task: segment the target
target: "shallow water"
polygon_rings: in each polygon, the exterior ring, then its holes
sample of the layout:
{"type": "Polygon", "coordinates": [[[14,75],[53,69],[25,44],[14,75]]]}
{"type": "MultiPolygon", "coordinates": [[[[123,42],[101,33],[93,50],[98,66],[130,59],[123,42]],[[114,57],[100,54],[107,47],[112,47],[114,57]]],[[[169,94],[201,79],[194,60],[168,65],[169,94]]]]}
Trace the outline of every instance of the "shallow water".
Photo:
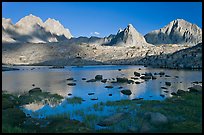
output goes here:
{"type": "MultiPolygon", "coordinates": [[[[72,66],[68,66],[62,69],[51,69],[47,66],[15,66],[21,70],[2,72],[2,89],[14,94],[20,94],[27,91],[31,89],[35,87],[40,87],[44,91],[48,91],[52,93],[56,93],[66,98],[74,97],[75,96],[80,97],[85,100],[81,104],[77,104],[73,105],[67,103],[66,99],[62,101],[62,103],[55,106],[39,103],[34,103],[27,105],[23,107],[24,112],[36,118],[42,118],[47,116],[65,113],[70,113],[77,110],[87,109],[87,108],[96,103],[109,101],[113,101],[125,99],[144,98],[144,100],[162,100],[167,97],[171,97],[171,92],[176,92],[178,89],[187,90],[187,88],[193,85],[192,82],[195,81],[202,81],[202,71],[184,70],[162,69],[156,68],[152,68],[140,66],[132,66],[126,65],[122,66],[106,65],[102,65],[98,66],[86,66],[80,67],[72,66]],[[134,76],[134,71],[142,73],[149,72],[153,73],[157,73],[162,71],[166,74],[172,77],[168,77],[156,75],[157,79],[145,81],[141,79],[133,80],[141,82],[140,84],[115,83],[111,83],[111,81],[114,81],[113,78],[120,77],[126,77],[129,79],[134,76]],[[99,81],[95,82],[86,82],[87,80],[95,78],[96,75],[103,75],[103,78],[108,80],[105,84],[99,81]],[[131,89],[132,93],[130,96],[124,95],[120,92],[123,89],[131,89]],[[72,82],[76,83],[76,86],[68,86],[67,83],[72,82]],[[165,86],[165,81],[171,82],[171,86],[165,86]],[[68,81],[65,79],[73,77],[75,81],[68,81]],[[163,92],[167,89],[161,89],[162,86],[167,87],[168,93],[163,92]],[[104,87],[108,85],[114,86],[112,89],[104,87]],[[91,98],[98,98],[98,100],[91,100],[91,98]],[[68,97],[68,93],[72,93],[72,95],[68,97]],[[87,94],[93,92],[93,95],[89,95],[87,94]],[[124,88],[118,89],[121,85],[124,88]],[[160,96],[162,93],[165,97],[160,96]],[[82,80],[82,78],[86,78],[86,80],[82,80]],[[117,70],[121,68],[121,71],[117,70]],[[177,78],[174,76],[180,76],[177,78]],[[113,96],[109,96],[110,93],[113,96]],[[32,84],[36,85],[33,87],[32,84]]],[[[77,115],[72,115],[73,118],[80,119],[77,115]]],[[[108,115],[108,110],[104,114],[108,115]]]]}

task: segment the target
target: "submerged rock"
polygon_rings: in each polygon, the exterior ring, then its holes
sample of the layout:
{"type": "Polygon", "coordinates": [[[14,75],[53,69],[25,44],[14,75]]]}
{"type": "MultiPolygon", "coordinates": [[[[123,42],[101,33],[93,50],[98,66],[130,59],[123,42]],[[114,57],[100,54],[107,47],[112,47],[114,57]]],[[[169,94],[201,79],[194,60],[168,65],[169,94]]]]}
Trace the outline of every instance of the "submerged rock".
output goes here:
{"type": "Polygon", "coordinates": [[[75,86],[77,84],[75,83],[68,83],[67,85],[71,86],[75,86]]]}
{"type": "Polygon", "coordinates": [[[37,86],[36,88],[32,88],[34,89],[29,90],[29,94],[32,94],[41,92],[43,91],[39,88],[37,86]]]}
{"type": "Polygon", "coordinates": [[[171,95],[177,95],[177,93],[173,92],[172,91],[171,95]]]}
{"type": "Polygon", "coordinates": [[[153,77],[151,76],[141,76],[140,78],[145,80],[150,79],[153,77]]]}
{"type": "Polygon", "coordinates": [[[138,84],[142,83],[137,81],[134,83],[138,84]]]}
{"type": "Polygon", "coordinates": [[[155,72],[154,75],[158,75],[160,74],[155,72]]]}
{"type": "Polygon", "coordinates": [[[136,76],[140,76],[140,73],[138,72],[134,72],[135,77],[136,76]]]}
{"type": "Polygon", "coordinates": [[[98,98],[91,98],[91,100],[98,100],[98,98]]]}
{"type": "Polygon", "coordinates": [[[90,79],[90,80],[85,81],[87,82],[96,82],[98,80],[94,79],[90,79]]]}
{"type": "Polygon", "coordinates": [[[140,78],[136,77],[131,77],[131,79],[132,79],[136,80],[140,78]]]}
{"type": "Polygon", "coordinates": [[[101,82],[106,83],[107,81],[107,79],[102,79],[101,82]]]}
{"type": "Polygon", "coordinates": [[[171,86],[171,82],[165,82],[165,85],[170,86],[171,86]]]}
{"type": "Polygon", "coordinates": [[[149,76],[153,76],[152,73],[145,73],[142,75],[149,76]]]}
{"type": "Polygon", "coordinates": [[[109,83],[117,83],[117,81],[112,81],[109,83]]]}
{"type": "Polygon", "coordinates": [[[199,82],[197,81],[195,81],[191,83],[199,84],[199,82]]]}
{"type": "Polygon", "coordinates": [[[164,98],[165,96],[166,95],[160,94],[160,96],[164,98]]]}
{"type": "Polygon", "coordinates": [[[63,66],[53,66],[48,69],[57,69],[66,68],[63,66]]]}
{"type": "Polygon", "coordinates": [[[170,92],[166,90],[162,92],[164,92],[166,93],[170,92]]]}
{"type": "Polygon", "coordinates": [[[133,85],[134,81],[132,80],[128,80],[128,84],[131,84],[132,83],[133,85]]]}
{"type": "Polygon", "coordinates": [[[134,100],[143,100],[145,98],[133,98],[135,99],[131,99],[134,100]]]}
{"type": "Polygon", "coordinates": [[[108,117],[109,118],[106,118],[98,123],[97,125],[102,126],[110,126],[119,122],[124,119],[125,119],[125,118],[127,114],[128,113],[117,113],[113,115],[108,117]]]}
{"type": "Polygon", "coordinates": [[[168,89],[165,87],[161,87],[161,89],[168,89]]]}
{"type": "Polygon", "coordinates": [[[157,79],[156,76],[152,76],[152,80],[157,79]]]}
{"type": "Polygon", "coordinates": [[[128,89],[126,90],[121,90],[121,94],[122,93],[125,95],[131,95],[133,93],[128,89]]]}
{"type": "Polygon", "coordinates": [[[165,77],[172,77],[169,75],[165,75],[165,77]]]}
{"type": "Polygon", "coordinates": [[[103,79],[102,75],[96,75],[95,78],[97,80],[102,80],[103,79]]]}
{"type": "Polygon", "coordinates": [[[70,80],[74,80],[74,78],[68,78],[67,80],[69,81],[70,80]]]}
{"type": "Polygon", "coordinates": [[[113,88],[113,86],[105,86],[105,88],[113,88]]]}
{"type": "Polygon", "coordinates": [[[185,93],[185,91],[180,89],[178,89],[177,91],[177,95],[178,93],[180,95],[185,93]]]}
{"type": "Polygon", "coordinates": [[[159,75],[165,75],[165,72],[160,72],[159,75]]]}
{"type": "Polygon", "coordinates": [[[88,95],[94,95],[94,93],[88,93],[88,95]]]}
{"type": "Polygon", "coordinates": [[[118,83],[127,83],[128,81],[128,79],[124,77],[122,78],[116,78],[118,83]]]}
{"type": "Polygon", "coordinates": [[[189,92],[202,92],[202,86],[200,85],[195,85],[192,87],[187,88],[189,89],[189,92]]]}

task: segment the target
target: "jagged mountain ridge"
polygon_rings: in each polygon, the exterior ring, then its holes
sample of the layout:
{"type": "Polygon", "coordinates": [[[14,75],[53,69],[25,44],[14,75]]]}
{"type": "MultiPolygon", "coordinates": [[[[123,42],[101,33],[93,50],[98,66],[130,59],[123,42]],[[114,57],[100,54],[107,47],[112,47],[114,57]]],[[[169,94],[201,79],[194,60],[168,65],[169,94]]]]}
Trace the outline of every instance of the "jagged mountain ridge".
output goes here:
{"type": "Polygon", "coordinates": [[[162,28],[158,30],[153,31],[149,33],[148,33],[144,36],[147,42],[155,45],[166,44],[182,44],[195,45],[202,42],[202,29],[200,28],[196,25],[188,22],[182,19],[176,19],[178,20],[171,21],[169,24],[162,28]]]}
{"type": "Polygon", "coordinates": [[[124,30],[120,29],[119,30],[116,36],[115,36],[111,39],[110,43],[106,44],[109,45],[113,46],[115,45],[124,46],[122,45],[131,46],[143,46],[147,44],[145,38],[134,28],[132,24],[128,24],[128,25],[124,30]]]}
{"type": "Polygon", "coordinates": [[[89,37],[91,38],[85,37],[72,38],[66,41],[66,43],[70,45],[79,44],[99,45],[106,46],[138,46],[136,47],[143,46],[152,46],[146,42],[144,37],[134,28],[132,24],[129,24],[124,30],[120,29],[119,30],[116,35],[112,34],[109,35],[109,36],[102,38],[93,36],[89,37]]]}
{"type": "Polygon", "coordinates": [[[11,19],[2,18],[2,42],[8,42],[13,43],[18,42],[23,43],[27,42],[32,43],[42,43],[55,42],[64,41],[68,44],[90,44],[114,46],[145,46],[153,44],[153,45],[168,44],[180,44],[195,45],[198,43],[202,42],[202,30],[196,25],[188,22],[182,19],[178,19],[171,22],[163,28],[151,32],[143,36],[130,24],[124,29],[119,29],[116,35],[111,34],[107,37],[102,38],[98,37],[82,37],[74,38],[71,34],[69,30],[65,28],[60,22],[54,19],[49,18],[44,22],[38,17],[31,14],[28,16],[26,16],[18,21],[16,24],[12,24],[11,19]]]}
{"type": "Polygon", "coordinates": [[[17,42],[24,43],[22,42],[38,43],[57,42],[61,41],[66,40],[72,37],[71,33],[60,24],[60,22],[49,18],[44,24],[43,22],[40,18],[31,14],[28,16],[26,16],[18,21],[16,24],[12,24],[11,19],[8,19],[2,18],[2,32],[4,32],[4,35],[2,35],[3,42],[9,41],[11,41],[7,39],[12,39],[15,41],[13,42],[17,42]],[[54,28],[51,31],[50,27],[54,28]]]}
{"type": "Polygon", "coordinates": [[[64,41],[68,44],[89,44],[104,45],[119,46],[123,45],[128,46],[142,46],[147,43],[146,42],[143,36],[139,33],[136,30],[130,23],[124,30],[120,29],[116,35],[112,34],[108,36],[103,38],[95,37],[81,37],[75,38],[70,34],[69,30],[65,29],[60,23],[60,22],[54,19],[49,18],[44,22],[38,17],[31,14],[28,16],[26,16],[18,21],[15,25],[13,24],[12,23],[10,19],[6,19],[2,18],[3,23],[2,26],[3,37],[3,42],[16,42],[23,43],[27,42],[32,43],[42,43],[55,42],[64,41]]]}

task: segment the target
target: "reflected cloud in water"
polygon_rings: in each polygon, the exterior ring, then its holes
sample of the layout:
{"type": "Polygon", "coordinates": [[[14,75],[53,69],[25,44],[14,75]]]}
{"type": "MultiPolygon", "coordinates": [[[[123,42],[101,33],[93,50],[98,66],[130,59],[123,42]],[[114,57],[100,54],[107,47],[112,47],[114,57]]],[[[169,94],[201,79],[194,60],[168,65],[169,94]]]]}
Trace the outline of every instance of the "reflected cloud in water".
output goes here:
{"type": "Polygon", "coordinates": [[[202,81],[202,71],[182,70],[163,69],[155,68],[151,68],[140,66],[126,66],[128,65],[120,66],[108,66],[102,65],[100,66],[91,66],[77,67],[69,66],[62,69],[49,69],[49,67],[44,67],[38,66],[33,70],[31,70],[32,66],[24,66],[16,67],[21,70],[5,72],[2,72],[2,90],[6,90],[11,93],[18,94],[22,93],[29,90],[33,88],[32,84],[35,84],[35,87],[40,87],[43,91],[47,91],[53,93],[57,93],[65,98],[60,104],[56,105],[47,104],[41,103],[34,103],[24,106],[25,111],[34,117],[46,117],[41,114],[48,115],[53,115],[59,113],[64,113],[71,112],[75,110],[89,107],[94,104],[101,102],[121,100],[126,99],[144,98],[146,100],[162,100],[165,98],[161,96],[161,94],[167,97],[171,97],[171,92],[176,92],[178,89],[187,90],[188,87],[192,86],[192,81],[202,81]],[[147,73],[151,72],[152,74],[164,71],[166,75],[171,75],[168,77],[156,75],[157,79],[145,81],[141,79],[133,80],[141,82],[140,84],[114,83],[110,82],[114,80],[111,78],[122,77],[126,77],[129,79],[134,76],[135,71],[142,73],[148,72],[147,73]],[[85,100],[80,104],[76,104],[74,105],[68,104],[66,98],[69,97],[73,97],[75,96],[80,97],[85,100]],[[107,83],[103,83],[99,81],[95,82],[85,82],[90,79],[94,79],[96,75],[103,75],[103,79],[108,79],[107,83]],[[125,95],[120,92],[123,89],[131,89],[132,94],[129,96],[125,95]],[[73,87],[66,84],[70,82],[73,82],[77,84],[73,87]],[[65,79],[73,77],[77,81],[69,81],[65,79]],[[164,82],[171,82],[171,86],[166,86],[164,82]],[[113,86],[113,88],[105,88],[106,85],[113,86]],[[98,100],[90,100],[93,98],[98,98],[98,100]],[[168,89],[161,89],[161,87],[165,87],[168,89]],[[68,92],[72,94],[71,96],[68,96],[68,92]],[[88,93],[95,93],[92,95],[88,95],[88,93]],[[118,89],[121,85],[124,88],[118,89]],[[82,78],[86,78],[86,80],[82,80],[82,78]],[[121,68],[121,71],[117,70],[121,68]],[[109,96],[110,93],[113,96],[109,96]]]}

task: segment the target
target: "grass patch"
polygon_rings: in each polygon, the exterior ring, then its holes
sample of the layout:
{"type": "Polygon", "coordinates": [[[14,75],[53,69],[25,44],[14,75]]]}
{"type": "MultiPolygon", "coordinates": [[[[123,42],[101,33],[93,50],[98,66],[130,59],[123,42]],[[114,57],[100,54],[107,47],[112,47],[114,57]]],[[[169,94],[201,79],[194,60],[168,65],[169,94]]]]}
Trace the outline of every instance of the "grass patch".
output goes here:
{"type": "Polygon", "coordinates": [[[81,104],[83,99],[80,97],[74,97],[72,98],[67,98],[68,103],[71,104],[81,104]]]}
{"type": "Polygon", "coordinates": [[[27,131],[26,130],[19,127],[7,125],[2,125],[2,133],[27,133],[27,131]]]}
{"type": "Polygon", "coordinates": [[[35,92],[25,93],[19,96],[17,100],[19,103],[19,105],[23,105],[28,104],[34,102],[41,102],[45,100],[49,101],[47,102],[51,104],[56,104],[60,103],[63,98],[61,95],[56,94],[52,94],[48,92],[43,92],[37,91],[39,92],[35,92]]]}
{"type": "Polygon", "coordinates": [[[94,114],[88,114],[83,117],[83,121],[86,125],[87,126],[90,128],[93,128],[95,125],[95,123],[96,125],[99,120],[100,116],[98,116],[94,114]]]}
{"type": "MultiPolygon", "coordinates": [[[[186,92],[180,95],[176,95],[171,98],[168,98],[163,101],[151,100],[130,100],[112,101],[108,101],[105,103],[101,102],[94,105],[88,108],[75,111],[71,114],[67,113],[48,117],[45,119],[51,122],[48,126],[43,128],[39,128],[35,127],[33,131],[24,125],[24,127],[21,126],[26,119],[28,119],[22,111],[18,107],[17,101],[22,101],[16,97],[7,93],[2,93],[2,102],[6,105],[2,109],[2,131],[5,133],[13,133],[36,132],[55,132],[59,133],[76,132],[80,133],[81,132],[130,132],[129,129],[131,127],[136,127],[134,132],[139,132],[144,122],[150,122],[143,117],[146,112],[158,112],[164,114],[168,119],[168,123],[160,125],[152,125],[151,133],[202,133],[202,94],[196,92],[192,93],[186,92]],[[107,128],[109,129],[92,130],[99,121],[104,119],[106,117],[94,114],[86,114],[85,112],[90,109],[90,111],[104,111],[104,107],[113,107],[112,113],[123,112],[128,112],[130,115],[123,120],[107,128]],[[78,115],[82,117],[83,123],[79,121],[69,119],[73,114],[78,115]],[[142,104],[139,106],[136,104],[142,104]]],[[[43,99],[40,97],[46,97],[46,93],[40,92],[37,94],[26,94],[23,96],[27,96],[25,99],[26,101],[29,96],[35,101],[37,100],[35,98],[43,99]]],[[[67,98],[68,103],[73,104],[81,104],[83,99],[80,97],[67,98]]],[[[61,99],[61,97],[57,95],[52,95],[55,100],[61,99]]]]}
{"type": "Polygon", "coordinates": [[[103,111],[104,107],[105,106],[103,106],[99,103],[93,105],[93,109],[96,111],[103,111]]]}

